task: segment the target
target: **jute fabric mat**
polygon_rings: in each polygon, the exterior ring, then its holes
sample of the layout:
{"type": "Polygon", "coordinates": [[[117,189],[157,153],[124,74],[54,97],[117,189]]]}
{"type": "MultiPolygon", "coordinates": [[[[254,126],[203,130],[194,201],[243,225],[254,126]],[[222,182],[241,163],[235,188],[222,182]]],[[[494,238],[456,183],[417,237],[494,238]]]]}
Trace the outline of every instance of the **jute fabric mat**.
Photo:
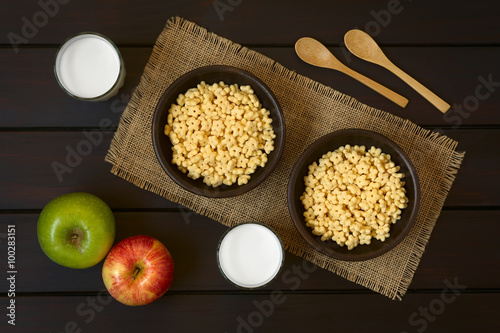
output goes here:
{"type": "Polygon", "coordinates": [[[457,142],[424,129],[409,121],[365,105],[350,97],[335,90],[289,70],[267,57],[208,31],[193,23],[177,17],[169,20],[158,38],[136,91],[123,114],[105,160],[112,164],[111,172],[140,187],[153,192],[228,226],[247,221],[259,221],[272,227],[281,238],[286,250],[347,279],[371,289],[392,299],[401,299],[408,288],[464,155],[456,151],[457,142]],[[286,142],[283,154],[277,167],[267,180],[255,189],[240,196],[226,199],[212,199],[198,196],[184,190],[170,179],[158,162],[152,144],[151,130],[153,113],[160,98],[168,86],[182,74],[199,67],[214,64],[230,65],[249,71],[265,82],[278,98],[286,118],[286,142]],[[287,208],[287,183],[293,165],[305,148],[318,138],[330,132],[346,128],[360,128],[375,131],[395,141],[409,156],[417,168],[421,184],[422,198],[417,221],[409,236],[390,252],[375,259],[361,262],[346,262],[333,259],[317,252],[304,241],[295,229],[287,208]]]}

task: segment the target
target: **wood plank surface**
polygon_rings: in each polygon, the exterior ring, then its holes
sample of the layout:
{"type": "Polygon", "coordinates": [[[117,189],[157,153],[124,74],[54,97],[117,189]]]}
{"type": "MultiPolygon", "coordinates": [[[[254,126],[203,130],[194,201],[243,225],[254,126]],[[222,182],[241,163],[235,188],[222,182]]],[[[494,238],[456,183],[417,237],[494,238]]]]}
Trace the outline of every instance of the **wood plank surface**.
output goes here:
{"type": "Polygon", "coordinates": [[[0,133],[0,156],[3,171],[0,175],[1,188],[9,188],[9,191],[0,191],[2,197],[11,199],[0,204],[1,209],[42,209],[52,198],[65,193],[79,191],[90,192],[102,198],[113,208],[178,208],[179,205],[172,203],[161,197],[139,188],[110,173],[111,165],[104,160],[112,138],[112,132],[104,132],[101,142],[97,131],[86,133],[96,133],[92,145],[83,132],[8,132],[0,133]],[[54,168],[53,163],[59,163],[67,168],[57,176],[54,168]],[[86,147],[92,147],[87,156],[79,155],[79,150],[86,154],[86,147]]]}
{"type": "MultiPolygon", "coordinates": [[[[352,68],[408,98],[410,102],[406,108],[401,108],[364,85],[339,72],[312,66],[301,61],[296,55],[292,47],[256,47],[255,50],[277,61],[287,68],[356,98],[366,104],[410,120],[422,125],[447,128],[459,128],[465,125],[500,125],[500,115],[496,110],[500,109],[500,73],[492,71],[491,65],[500,57],[500,47],[460,48],[460,57],[456,56],[457,48],[443,47],[422,48],[408,47],[390,47],[384,48],[388,56],[411,75],[452,105],[452,109],[444,115],[397,77],[383,68],[363,61],[349,54],[344,47],[329,48],[339,59],[352,68]]],[[[127,72],[125,85],[116,96],[105,102],[92,103],[75,100],[64,93],[58,86],[53,73],[53,65],[56,48],[39,48],[24,49],[19,54],[15,54],[8,49],[0,49],[0,79],[0,86],[4,87],[0,92],[0,107],[3,115],[0,119],[0,128],[41,127],[99,127],[102,119],[110,119],[114,126],[118,125],[120,115],[139,81],[152,48],[121,48],[127,72]],[[29,91],[29,98],[24,97],[29,91]]]]}
{"type": "Polygon", "coordinates": [[[95,295],[67,297],[54,296],[36,297],[18,297],[16,301],[18,314],[16,327],[8,327],[5,321],[0,321],[0,331],[5,332],[118,332],[141,332],[151,330],[165,332],[236,332],[240,333],[261,332],[310,332],[328,330],[335,332],[402,332],[493,332],[499,327],[497,316],[500,309],[500,294],[468,293],[462,289],[455,288],[456,295],[443,285],[442,293],[408,295],[402,302],[391,301],[379,295],[311,294],[286,293],[278,289],[265,294],[229,295],[210,294],[200,295],[167,294],[155,303],[142,307],[127,307],[109,298],[106,294],[100,293],[95,295]]]}
{"type": "Polygon", "coordinates": [[[473,0],[458,1],[417,1],[403,0],[399,1],[377,0],[347,1],[314,1],[304,5],[302,1],[293,2],[285,0],[270,1],[260,0],[253,1],[231,0],[204,1],[188,0],[163,1],[145,0],[141,1],[125,0],[101,1],[95,0],[79,1],[59,0],[59,10],[45,10],[35,1],[16,1],[16,5],[3,0],[0,16],[4,33],[0,35],[0,43],[9,45],[14,37],[9,38],[7,33],[12,33],[27,40],[27,44],[47,44],[60,43],[70,35],[83,31],[98,31],[108,36],[118,44],[152,45],[169,17],[179,15],[228,38],[244,44],[293,44],[300,35],[315,35],[328,44],[340,44],[343,40],[343,35],[350,29],[357,27],[375,33],[381,43],[442,44],[490,44],[499,42],[500,22],[496,19],[500,13],[500,9],[496,1],[492,0],[478,2],[473,0]],[[38,13],[53,12],[52,17],[38,13]],[[34,24],[32,30],[22,27],[34,24]],[[418,32],[414,27],[418,21],[418,32]]]}
{"type": "MultiPolygon", "coordinates": [[[[409,290],[430,289],[440,289],[445,281],[457,278],[471,289],[482,289],[495,288],[500,278],[500,273],[495,265],[486,265],[477,258],[488,252],[488,260],[492,262],[500,262],[500,255],[496,242],[485,242],[483,237],[471,237],[470,230],[481,228],[492,234],[500,233],[500,211],[445,211],[441,214],[409,290]]],[[[139,234],[146,234],[159,239],[168,247],[174,259],[175,267],[175,274],[172,291],[189,292],[217,290],[234,291],[240,290],[227,283],[219,271],[216,261],[216,251],[218,242],[227,227],[205,217],[184,210],[177,213],[159,213],[141,212],[115,213],[117,228],[116,242],[127,237],[139,234]]],[[[16,281],[16,290],[22,293],[37,292],[95,292],[104,288],[101,276],[102,263],[88,269],[76,270],[60,266],[52,262],[42,251],[37,241],[36,228],[38,214],[0,214],[0,237],[5,234],[8,225],[16,225],[17,264],[20,268],[16,281]]],[[[332,291],[369,290],[325,270],[317,268],[300,258],[287,253],[284,267],[277,279],[265,289],[332,291]]],[[[7,262],[7,245],[5,239],[0,238],[0,262],[7,262]]],[[[7,290],[8,284],[6,280],[0,280],[0,290],[7,290]]]]}
{"type": "MultiPolygon", "coordinates": [[[[112,136],[112,132],[101,132],[94,130],[78,132],[0,132],[0,163],[3,167],[3,171],[0,175],[0,188],[10,188],[10,191],[0,191],[0,209],[40,209],[55,196],[72,191],[87,191],[100,196],[114,209],[130,208],[178,208],[179,206],[149,192],[138,188],[109,172],[112,166],[104,161],[112,136]],[[81,155],[78,151],[86,152],[84,147],[92,147],[87,156],[81,155]],[[64,165],[67,169],[54,168],[54,162],[64,165]],[[92,139],[96,144],[91,144],[92,139]]],[[[463,129],[443,132],[459,142],[459,149],[467,151],[465,160],[446,201],[447,207],[466,206],[500,206],[500,193],[496,190],[500,185],[499,168],[500,156],[492,153],[500,139],[500,130],[463,129]]]]}

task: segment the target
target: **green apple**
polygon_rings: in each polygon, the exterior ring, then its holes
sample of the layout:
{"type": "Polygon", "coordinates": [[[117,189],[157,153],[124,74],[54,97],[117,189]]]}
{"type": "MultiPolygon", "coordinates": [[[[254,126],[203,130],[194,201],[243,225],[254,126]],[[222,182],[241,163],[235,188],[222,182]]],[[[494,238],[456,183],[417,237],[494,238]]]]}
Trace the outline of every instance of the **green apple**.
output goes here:
{"type": "Polygon", "coordinates": [[[44,208],[39,216],[37,228],[38,240],[43,251],[53,261],[63,266],[80,269],[94,266],[104,258],[112,247],[115,237],[115,221],[112,211],[106,203],[96,196],[89,193],[77,192],[62,195],[49,202],[44,208]]]}

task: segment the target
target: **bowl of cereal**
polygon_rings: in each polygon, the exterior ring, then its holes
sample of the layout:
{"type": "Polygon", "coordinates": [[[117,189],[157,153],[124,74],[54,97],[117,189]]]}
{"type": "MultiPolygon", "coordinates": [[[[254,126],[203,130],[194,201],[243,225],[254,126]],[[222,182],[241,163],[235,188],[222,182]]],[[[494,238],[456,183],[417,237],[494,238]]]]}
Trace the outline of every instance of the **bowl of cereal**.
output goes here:
{"type": "Polygon", "coordinates": [[[386,137],[371,131],[359,129],[347,129],[330,133],[317,140],[304,151],[295,164],[290,177],[288,187],[288,204],[290,213],[295,226],[301,235],[315,250],[334,258],[347,261],[358,261],[371,259],[386,253],[402,241],[411,229],[416,219],[420,202],[420,187],[416,169],[408,157],[398,145],[386,137]]]}
{"type": "Polygon", "coordinates": [[[284,147],[285,131],[284,117],[280,106],[275,96],[265,83],[251,73],[234,67],[219,65],[200,67],[183,75],[167,88],[156,107],[152,124],[152,139],[156,155],[165,172],[179,185],[190,192],[207,197],[222,198],[236,196],[251,190],[264,181],[274,169],[278,162],[284,147]]]}

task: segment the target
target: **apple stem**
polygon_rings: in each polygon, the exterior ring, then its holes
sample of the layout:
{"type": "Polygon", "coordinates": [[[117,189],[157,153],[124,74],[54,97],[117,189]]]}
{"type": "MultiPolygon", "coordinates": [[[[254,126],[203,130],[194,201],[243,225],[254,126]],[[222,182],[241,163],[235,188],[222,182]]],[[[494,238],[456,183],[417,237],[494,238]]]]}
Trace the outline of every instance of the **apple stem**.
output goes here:
{"type": "Polygon", "coordinates": [[[140,271],[140,268],[136,267],[136,271],[135,269],[133,276],[131,277],[135,280],[137,276],[140,271]]]}
{"type": "Polygon", "coordinates": [[[82,239],[84,236],[84,232],[79,228],[77,228],[77,229],[69,231],[68,234],[68,238],[66,242],[67,243],[69,243],[74,244],[80,253],[83,253],[82,248],[82,239]]]}

